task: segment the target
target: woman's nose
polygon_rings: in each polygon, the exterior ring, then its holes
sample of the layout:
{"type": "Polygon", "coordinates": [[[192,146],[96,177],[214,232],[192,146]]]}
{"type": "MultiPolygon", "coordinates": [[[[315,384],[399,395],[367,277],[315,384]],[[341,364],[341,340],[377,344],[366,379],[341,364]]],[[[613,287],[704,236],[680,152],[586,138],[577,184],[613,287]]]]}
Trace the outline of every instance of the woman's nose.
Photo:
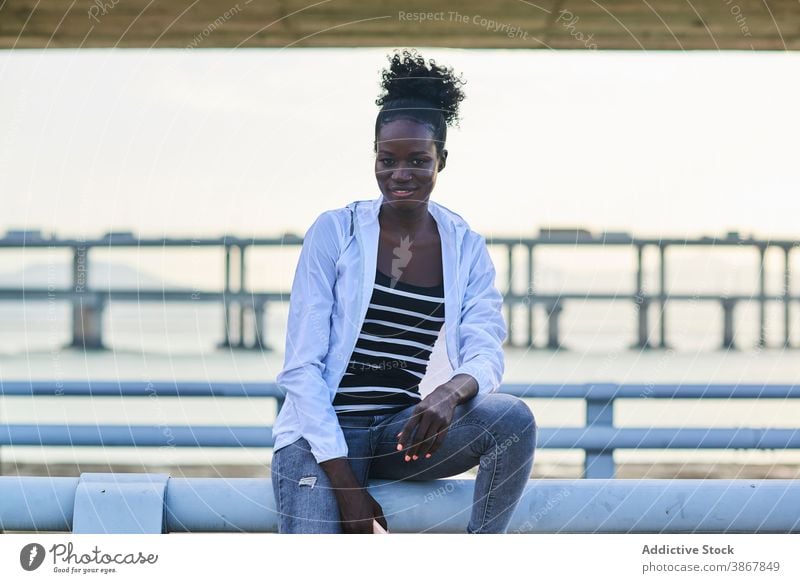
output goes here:
{"type": "Polygon", "coordinates": [[[408,181],[411,179],[411,173],[409,169],[405,168],[398,168],[393,171],[391,176],[393,180],[395,180],[399,182],[408,181]]]}

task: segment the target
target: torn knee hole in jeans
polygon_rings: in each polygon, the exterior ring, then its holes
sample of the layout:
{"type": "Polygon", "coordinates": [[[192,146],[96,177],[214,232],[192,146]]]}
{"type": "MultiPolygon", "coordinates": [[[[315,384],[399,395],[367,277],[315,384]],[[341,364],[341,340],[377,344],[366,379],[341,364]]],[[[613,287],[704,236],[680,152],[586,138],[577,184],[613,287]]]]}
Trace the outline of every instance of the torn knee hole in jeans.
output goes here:
{"type": "Polygon", "coordinates": [[[313,488],[316,483],[318,477],[311,475],[313,476],[307,476],[300,479],[297,486],[308,486],[313,488]]]}

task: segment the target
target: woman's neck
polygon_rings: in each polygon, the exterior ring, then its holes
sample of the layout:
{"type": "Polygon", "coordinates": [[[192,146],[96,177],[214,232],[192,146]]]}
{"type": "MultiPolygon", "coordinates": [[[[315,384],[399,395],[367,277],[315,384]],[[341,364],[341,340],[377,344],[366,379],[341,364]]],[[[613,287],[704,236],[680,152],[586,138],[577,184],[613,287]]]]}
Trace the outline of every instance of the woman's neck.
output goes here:
{"type": "Polygon", "coordinates": [[[406,210],[400,210],[396,207],[388,203],[382,204],[379,214],[379,222],[382,229],[387,228],[394,232],[409,234],[421,233],[425,231],[429,225],[432,218],[428,210],[427,202],[425,203],[416,205],[406,210]]]}

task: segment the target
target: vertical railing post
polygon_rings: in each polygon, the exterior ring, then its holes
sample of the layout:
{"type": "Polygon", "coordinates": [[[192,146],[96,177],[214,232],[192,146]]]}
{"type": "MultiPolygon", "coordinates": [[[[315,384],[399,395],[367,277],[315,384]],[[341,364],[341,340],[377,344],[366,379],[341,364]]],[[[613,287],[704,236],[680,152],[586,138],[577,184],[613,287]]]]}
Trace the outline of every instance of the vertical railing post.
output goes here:
{"type": "MultiPolygon", "coordinates": [[[[586,400],[586,428],[594,427],[613,428],[613,405],[614,399],[613,395],[616,385],[609,384],[601,385],[587,385],[586,400]]],[[[597,450],[585,450],[584,478],[615,478],[615,465],[613,457],[613,449],[609,448],[597,450]]]]}

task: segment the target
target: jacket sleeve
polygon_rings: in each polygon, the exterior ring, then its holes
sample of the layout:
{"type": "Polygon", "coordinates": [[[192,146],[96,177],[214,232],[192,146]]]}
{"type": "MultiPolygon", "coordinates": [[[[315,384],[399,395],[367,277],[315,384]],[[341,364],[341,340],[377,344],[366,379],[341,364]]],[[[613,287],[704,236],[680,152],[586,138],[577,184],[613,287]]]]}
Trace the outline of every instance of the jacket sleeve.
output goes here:
{"type": "Polygon", "coordinates": [[[338,457],[346,457],[348,453],[347,444],[331,401],[329,389],[322,375],[325,367],[324,360],[328,351],[336,274],[336,264],[339,252],[340,238],[334,214],[328,210],[319,216],[305,234],[291,290],[285,349],[285,360],[283,368],[276,378],[277,385],[288,394],[296,411],[302,435],[308,442],[317,463],[338,457]]]}
{"type": "Polygon", "coordinates": [[[505,366],[503,344],[507,336],[507,329],[502,313],[503,297],[495,286],[496,271],[491,259],[484,236],[476,234],[466,290],[462,305],[459,327],[461,365],[452,372],[453,376],[460,374],[469,374],[478,381],[478,394],[495,392],[501,384],[505,366]]]}

